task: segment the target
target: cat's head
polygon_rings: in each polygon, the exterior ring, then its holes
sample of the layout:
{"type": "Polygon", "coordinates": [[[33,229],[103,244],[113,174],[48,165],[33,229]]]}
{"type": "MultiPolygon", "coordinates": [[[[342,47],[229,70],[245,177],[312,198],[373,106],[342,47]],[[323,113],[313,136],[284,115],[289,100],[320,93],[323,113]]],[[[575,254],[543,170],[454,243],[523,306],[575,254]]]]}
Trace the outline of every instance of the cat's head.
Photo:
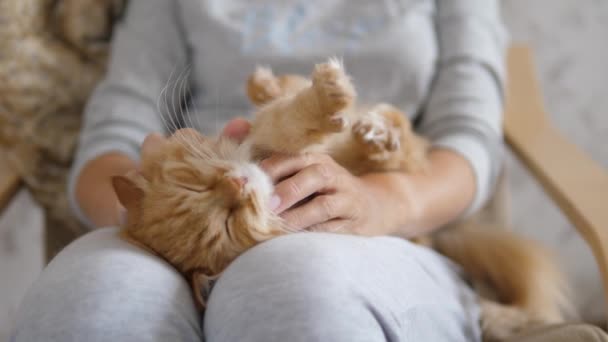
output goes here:
{"type": "Polygon", "coordinates": [[[280,220],[269,207],[273,189],[272,182],[258,166],[250,161],[250,153],[247,145],[239,145],[227,138],[207,139],[190,129],[180,132],[156,145],[154,151],[142,151],[141,169],[126,176],[113,177],[113,184],[120,201],[127,209],[127,220],[124,232],[128,236],[159,254],[183,272],[200,269],[209,276],[221,271],[236,256],[257,243],[279,234],[280,220]]]}

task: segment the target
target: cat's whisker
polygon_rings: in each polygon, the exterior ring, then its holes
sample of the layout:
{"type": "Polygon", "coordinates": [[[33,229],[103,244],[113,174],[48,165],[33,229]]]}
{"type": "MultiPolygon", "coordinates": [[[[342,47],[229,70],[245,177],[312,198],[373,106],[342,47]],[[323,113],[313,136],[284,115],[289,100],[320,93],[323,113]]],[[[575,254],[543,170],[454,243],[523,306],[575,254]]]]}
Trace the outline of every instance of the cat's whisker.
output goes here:
{"type": "Polygon", "coordinates": [[[166,102],[167,108],[169,108],[169,118],[171,119],[171,123],[173,124],[174,132],[182,128],[181,125],[180,119],[177,112],[176,103],[180,103],[180,99],[176,99],[176,91],[180,80],[183,74],[183,68],[176,77],[175,81],[171,82],[171,91],[170,96],[166,96],[165,100],[166,102]],[[169,100],[171,104],[169,106],[169,100]]]}
{"type": "Polygon", "coordinates": [[[178,67],[174,67],[169,77],[169,78],[164,86],[161,90],[157,100],[157,109],[159,113],[162,122],[167,134],[172,133],[172,128],[167,121],[166,115],[168,111],[166,100],[166,96],[167,90],[169,86],[174,73],[178,67]],[[165,106],[160,106],[164,99],[165,101],[165,106]]]}
{"type": "Polygon", "coordinates": [[[165,100],[168,111],[169,117],[172,124],[173,129],[172,133],[173,133],[181,128],[180,118],[178,117],[176,107],[175,109],[176,103],[180,103],[180,99],[176,98],[175,91],[180,80],[183,72],[183,68],[178,72],[180,73],[175,74],[175,79],[171,81],[170,85],[171,89],[170,94],[165,92],[165,100]]]}
{"type": "MultiPolygon", "coordinates": [[[[194,100],[191,90],[191,87],[188,87],[187,90],[187,95],[189,99],[190,103],[189,104],[186,108],[187,114],[190,118],[192,114],[190,111],[191,104],[195,101],[194,100]]],[[[197,126],[200,130],[203,127],[200,121],[200,115],[197,114],[200,114],[195,112],[194,118],[195,118],[197,125],[197,126]]]]}
{"type": "MultiPolygon", "coordinates": [[[[200,157],[204,157],[204,154],[202,148],[203,139],[199,136],[194,136],[195,143],[190,144],[194,151],[192,152],[200,157]]],[[[185,114],[185,118],[189,121],[191,128],[199,130],[201,126],[198,120],[198,116],[195,116],[198,125],[195,125],[192,119],[192,114],[189,108],[191,103],[186,103],[185,108],[186,113],[185,114]]],[[[185,83],[189,76],[184,77],[183,87],[184,93],[183,97],[190,100],[192,99],[192,95],[190,91],[190,85],[185,83]]],[[[188,76],[191,70],[190,65],[187,70],[187,74],[188,76]]],[[[182,112],[181,112],[184,117],[184,107],[181,107],[182,112]]]]}
{"type": "Polygon", "coordinates": [[[172,87],[173,71],[164,89],[162,90],[160,99],[163,103],[163,110],[164,108],[163,116],[163,122],[166,124],[167,134],[172,134],[177,128],[173,120],[172,111],[169,105],[169,87],[172,87]]]}
{"type": "Polygon", "coordinates": [[[214,129],[216,133],[216,134],[220,134],[219,129],[219,101],[220,103],[219,95],[219,91],[216,90],[215,95],[215,116],[214,129]]]}
{"type": "MultiPolygon", "coordinates": [[[[178,129],[186,128],[187,122],[187,118],[184,118],[183,113],[183,101],[182,90],[186,84],[187,76],[188,71],[189,73],[189,67],[185,67],[180,73],[176,81],[172,90],[172,98],[173,100],[172,105],[173,113],[175,113],[176,117],[175,121],[181,124],[175,126],[180,128],[178,129]],[[179,112],[181,120],[177,119],[178,108],[179,112]]],[[[196,146],[192,141],[192,139],[187,138],[185,134],[181,134],[176,136],[177,141],[178,141],[189,151],[194,155],[198,155],[196,146]]],[[[189,135],[195,135],[191,132],[187,131],[189,135]]]]}
{"type": "Polygon", "coordinates": [[[197,132],[193,131],[188,131],[188,137],[184,136],[184,139],[189,139],[187,143],[188,143],[191,148],[192,154],[200,158],[208,158],[203,151],[204,150],[200,147],[204,145],[204,141],[203,137],[198,134],[197,132]]]}
{"type": "Polygon", "coordinates": [[[184,125],[184,129],[189,127],[188,118],[184,116],[184,111],[183,111],[186,99],[184,97],[185,92],[186,82],[188,78],[188,67],[185,67],[181,75],[182,76],[178,81],[176,85],[177,97],[179,100],[177,104],[177,112],[179,112],[179,116],[181,120],[184,125]]]}
{"type": "Polygon", "coordinates": [[[183,103],[180,107],[180,112],[182,116],[187,123],[191,128],[198,129],[198,128],[194,123],[191,116],[189,109],[190,104],[189,103],[190,98],[189,97],[189,92],[190,86],[189,77],[191,69],[191,66],[188,66],[186,69],[185,75],[183,79],[182,84],[180,91],[180,98],[183,98],[183,103]]]}
{"type": "Polygon", "coordinates": [[[175,89],[183,71],[177,76],[175,81],[173,81],[173,76],[177,67],[172,72],[167,83],[161,92],[159,100],[164,100],[164,107],[166,111],[167,118],[162,114],[163,122],[167,129],[169,134],[173,134],[175,132],[179,129],[178,119],[173,116],[175,108],[174,106],[176,101],[175,98],[175,89]],[[168,90],[171,86],[171,96],[168,95],[168,90]],[[171,99],[171,106],[168,104],[171,99]]]}
{"type": "Polygon", "coordinates": [[[221,134],[219,130],[218,124],[219,118],[220,105],[219,102],[219,91],[216,89],[214,89],[213,102],[214,102],[213,113],[213,120],[214,118],[213,124],[214,132],[217,134],[221,134]]]}
{"type": "MultiPolygon", "coordinates": [[[[178,98],[180,99],[179,112],[185,126],[195,129],[195,127],[189,117],[184,115],[184,106],[187,106],[186,101],[186,93],[185,89],[189,86],[186,84],[188,77],[190,67],[186,67],[183,72],[181,79],[177,83],[179,84],[175,87],[178,87],[177,93],[178,98]]],[[[184,135],[182,141],[187,144],[190,150],[193,154],[197,155],[198,149],[193,141],[194,139],[189,139],[184,135]]],[[[191,138],[195,138],[193,133],[189,130],[188,132],[191,138]]]]}
{"type": "MultiPolygon", "coordinates": [[[[181,126],[180,119],[177,115],[177,110],[175,106],[177,101],[176,100],[176,92],[178,84],[183,72],[183,69],[182,69],[176,79],[172,84],[171,93],[169,98],[167,99],[171,101],[170,107],[171,105],[170,116],[170,117],[175,126],[176,131],[182,128],[181,126]]],[[[169,107],[169,104],[166,105],[169,107]]]]}

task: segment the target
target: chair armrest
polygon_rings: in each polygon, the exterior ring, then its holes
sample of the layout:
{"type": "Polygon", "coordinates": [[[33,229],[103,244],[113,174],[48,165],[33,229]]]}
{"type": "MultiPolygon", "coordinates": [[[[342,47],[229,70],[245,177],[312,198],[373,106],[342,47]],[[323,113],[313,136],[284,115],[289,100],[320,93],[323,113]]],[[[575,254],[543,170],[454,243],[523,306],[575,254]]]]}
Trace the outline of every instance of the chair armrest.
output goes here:
{"type": "Polygon", "coordinates": [[[504,127],[506,140],[516,155],[529,169],[531,173],[577,229],[592,250],[602,276],[605,294],[608,300],[608,173],[594,161],[568,140],[555,128],[546,115],[534,70],[531,52],[527,47],[515,46],[510,49],[508,60],[509,75],[504,127]]]}
{"type": "Polygon", "coordinates": [[[9,204],[11,200],[21,186],[21,181],[20,177],[10,166],[7,161],[6,154],[4,150],[0,149],[0,214],[4,211],[5,207],[9,204]]]}

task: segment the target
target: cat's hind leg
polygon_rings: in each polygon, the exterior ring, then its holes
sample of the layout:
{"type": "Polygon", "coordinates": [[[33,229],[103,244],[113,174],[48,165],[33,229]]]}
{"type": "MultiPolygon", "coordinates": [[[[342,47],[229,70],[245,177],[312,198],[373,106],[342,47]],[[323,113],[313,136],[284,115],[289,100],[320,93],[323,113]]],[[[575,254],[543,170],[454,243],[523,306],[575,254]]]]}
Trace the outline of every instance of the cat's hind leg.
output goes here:
{"type": "Polygon", "coordinates": [[[382,103],[373,107],[359,118],[352,127],[353,140],[370,162],[377,164],[374,169],[383,168],[387,170],[397,169],[408,172],[420,171],[427,169],[427,158],[426,154],[428,145],[425,139],[415,134],[412,129],[410,121],[404,113],[390,104],[382,103]]]}
{"type": "Polygon", "coordinates": [[[401,143],[401,139],[405,129],[409,129],[409,123],[403,114],[397,109],[390,105],[382,103],[375,106],[355,122],[352,128],[352,132],[355,139],[359,144],[359,148],[365,151],[370,159],[377,160],[383,160],[389,158],[391,154],[400,149],[401,143]]]}

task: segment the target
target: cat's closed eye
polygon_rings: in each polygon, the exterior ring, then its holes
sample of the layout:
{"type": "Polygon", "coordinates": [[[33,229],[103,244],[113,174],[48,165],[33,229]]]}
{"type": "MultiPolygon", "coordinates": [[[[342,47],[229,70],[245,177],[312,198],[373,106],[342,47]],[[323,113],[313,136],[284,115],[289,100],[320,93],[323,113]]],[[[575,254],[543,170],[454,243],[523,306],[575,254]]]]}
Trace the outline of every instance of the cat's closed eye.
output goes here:
{"type": "Polygon", "coordinates": [[[163,167],[164,174],[168,182],[186,190],[196,192],[203,192],[209,190],[209,184],[205,184],[203,177],[199,172],[191,166],[183,163],[175,162],[168,162],[163,167]]]}

